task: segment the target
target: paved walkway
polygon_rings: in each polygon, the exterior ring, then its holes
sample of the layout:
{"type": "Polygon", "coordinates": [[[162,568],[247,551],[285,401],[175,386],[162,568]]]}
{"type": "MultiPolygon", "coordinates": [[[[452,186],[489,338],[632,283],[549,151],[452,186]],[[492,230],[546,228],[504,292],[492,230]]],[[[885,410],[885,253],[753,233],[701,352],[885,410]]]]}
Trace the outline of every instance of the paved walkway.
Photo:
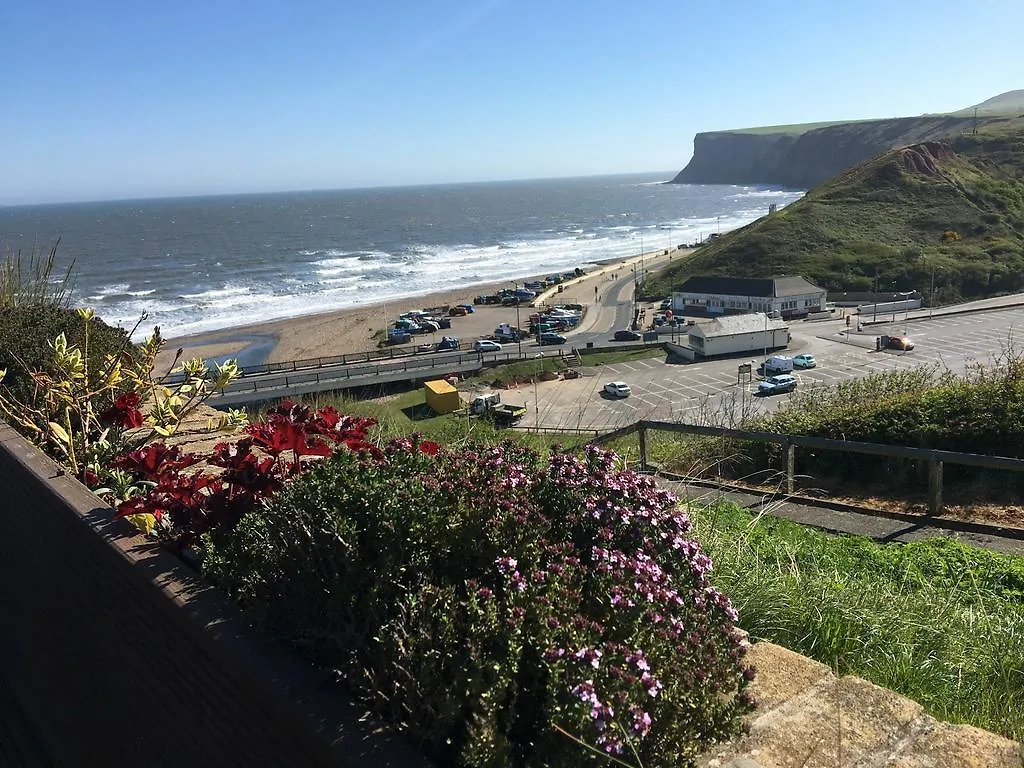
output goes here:
{"type": "Polygon", "coordinates": [[[762,512],[833,533],[861,535],[883,542],[908,542],[940,537],[956,538],[968,544],[1016,556],[1024,556],[1024,529],[1005,528],[994,530],[990,527],[959,520],[879,511],[858,512],[814,504],[804,499],[794,500],[783,495],[713,489],[681,481],[675,481],[659,478],[659,482],[681,497],[701,503],[711,503],[718,500],[725,500],[756,513],[762,512]]]}

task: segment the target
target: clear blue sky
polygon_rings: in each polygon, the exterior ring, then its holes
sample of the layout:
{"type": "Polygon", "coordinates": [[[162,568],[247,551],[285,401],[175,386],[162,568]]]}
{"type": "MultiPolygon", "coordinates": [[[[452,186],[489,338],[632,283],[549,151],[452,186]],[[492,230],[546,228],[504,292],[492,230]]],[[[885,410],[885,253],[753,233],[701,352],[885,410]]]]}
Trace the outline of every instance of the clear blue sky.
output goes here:
{"type": "Polygon", "coordinates": [[[615,0],[376,0],[146,2],[138,0],[11,0],[0,4],[0,204],[232,192],[352,187],[679,170],[691,156],[693,135],[699,131],[779,123],[908,115],[957,109],[1024,85],[1024,3],[1012,0],[862,0],[858,2],[734,0],[615,0]]]}

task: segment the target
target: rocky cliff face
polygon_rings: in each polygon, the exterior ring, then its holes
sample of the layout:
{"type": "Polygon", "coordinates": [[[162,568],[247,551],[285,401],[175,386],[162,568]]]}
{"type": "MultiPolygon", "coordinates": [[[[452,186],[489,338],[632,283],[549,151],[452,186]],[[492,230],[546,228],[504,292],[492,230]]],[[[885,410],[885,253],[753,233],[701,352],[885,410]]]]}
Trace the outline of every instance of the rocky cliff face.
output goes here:
{"type": "Polygon", "coordinates": [[[840,124],[814,129],[801,134],[785,133],[762,134],[724,131],[697,134],[694,140],[694,155],[687,167],[673,179],[673,183],[718,184],[768,184],[807,189],[815,186],[842,171],[890,149],[948,137],[971,130],[975,125],[972,117],[924,116],[840,124]]]}

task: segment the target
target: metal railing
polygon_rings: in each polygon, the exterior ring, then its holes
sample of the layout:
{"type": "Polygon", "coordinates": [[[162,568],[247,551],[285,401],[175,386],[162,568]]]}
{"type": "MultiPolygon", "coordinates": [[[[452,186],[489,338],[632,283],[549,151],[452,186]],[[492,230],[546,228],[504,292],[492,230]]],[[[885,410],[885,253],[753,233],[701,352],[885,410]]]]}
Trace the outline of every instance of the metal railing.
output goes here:
{"type": "Polygon", "coordinates": [[[933,515],[942,511],[943,477],[943,465],[950,464],[1007,471],[1024,472],[1024,459],[955,452],[951,451],[841,440],[802,435],[796,435],[646,420],[641,421],[601,435],[591,443],[599,445],[636,433],[638,437],[641,472],[649,470],[647,439],[648,431],[669,432],[780,444],[785,450],[786,493],[793,494],[795,487],[796,448],[852,453],[924,461],[928,466],[928,508],[933,515]]]}

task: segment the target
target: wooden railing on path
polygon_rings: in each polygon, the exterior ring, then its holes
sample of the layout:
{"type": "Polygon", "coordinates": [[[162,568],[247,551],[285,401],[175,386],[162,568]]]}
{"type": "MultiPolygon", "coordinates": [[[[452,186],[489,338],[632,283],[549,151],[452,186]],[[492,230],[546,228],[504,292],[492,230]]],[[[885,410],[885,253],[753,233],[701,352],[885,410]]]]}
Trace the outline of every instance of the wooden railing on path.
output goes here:
{"type": "Polygon", "coordinates": [[[648,420],[642,420],[595,438],[592,444],[599,445],[636,433],[638,437],[641,472],[649,470],[647,438],[649,431],[668,432],[779,444],[784,448],[785,458],[786,492],[792,494],[795,488],[796,448],[841,452],[924,461],[928,463],[928,508],[933,515],[941,512],[943,504],[943,465],[950,464],[997,470],[1024,472],[1024,459],[901,446],[832,439],[816,437],[648,420]]]}

